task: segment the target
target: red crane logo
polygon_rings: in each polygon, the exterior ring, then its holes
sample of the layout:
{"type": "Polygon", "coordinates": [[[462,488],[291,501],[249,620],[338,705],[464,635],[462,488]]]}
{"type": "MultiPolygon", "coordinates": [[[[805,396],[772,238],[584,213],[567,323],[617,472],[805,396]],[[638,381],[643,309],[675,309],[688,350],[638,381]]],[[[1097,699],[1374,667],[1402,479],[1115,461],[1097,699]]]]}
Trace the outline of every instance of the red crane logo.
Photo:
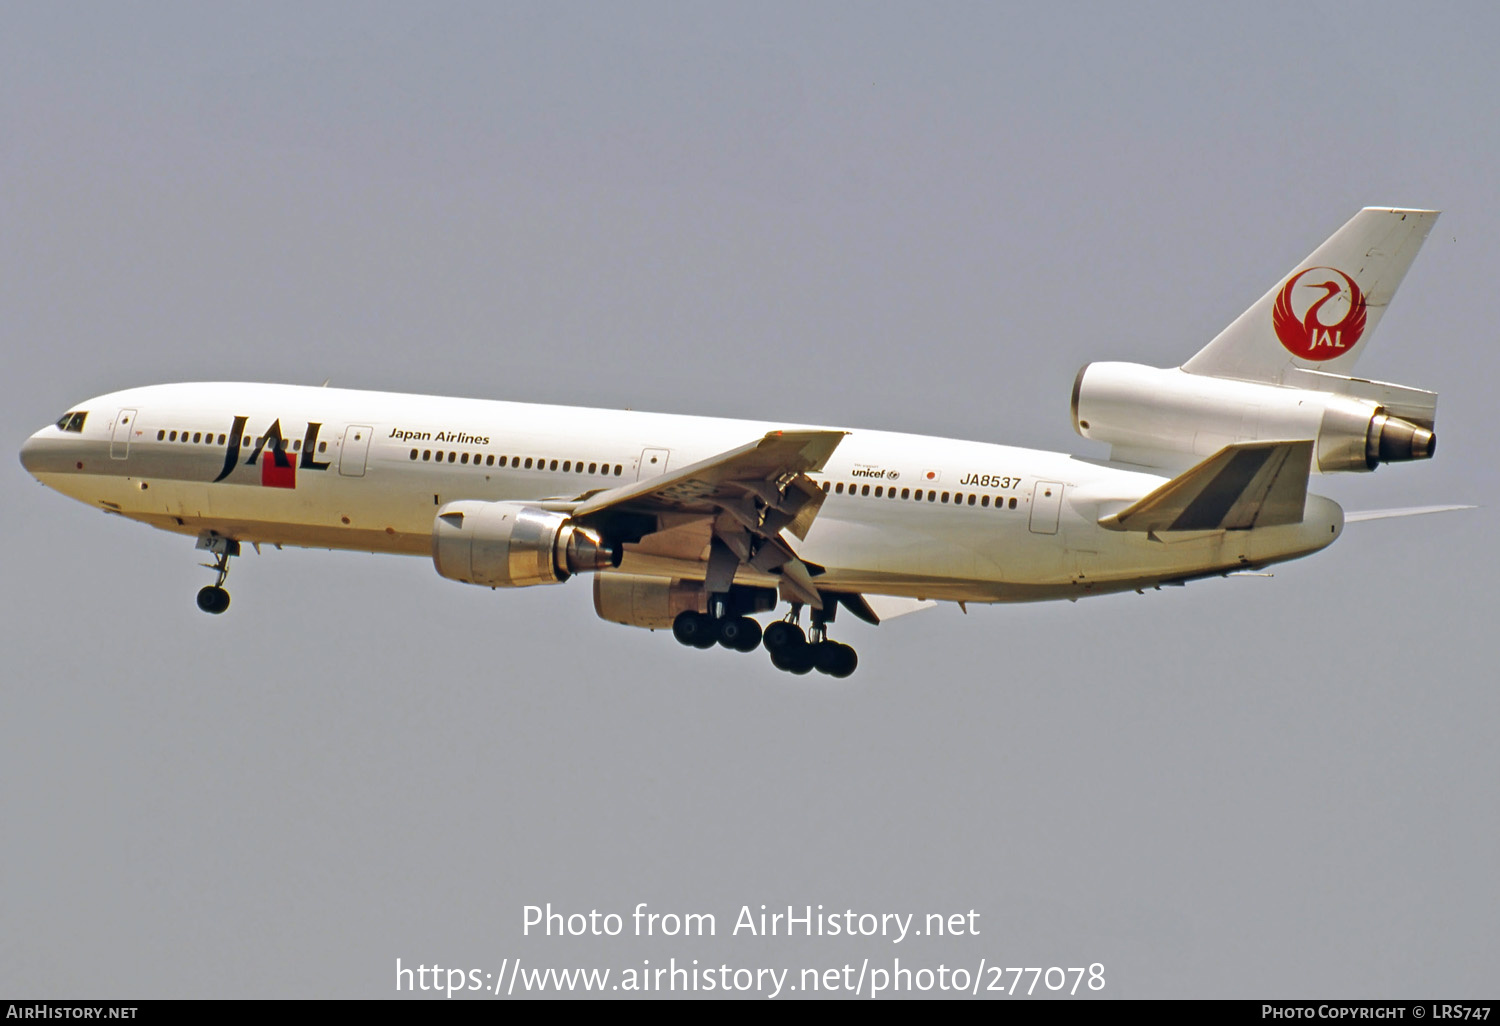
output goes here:
{"type": "MultiPolygon", "coordinates": [[[[1312,267],[1300,271],[1287,281],[1277,297],[1273,310],[1273,323],[1277,337],[1285,348],[1295,356],[1312,361],[1325,361],[1347,354],[1360,339],[1366,324],[1366,302],[1358,286],[1348,274],[1330,267],[1312,267]],[[1324,323],[1322,312],[1326,305],[1337,298],[1346,295],[1347,303],[1342,318],[1333,323],[1324,323]],[[1303,278],[1314,274],[1314,279],[1302,285],[1303,292],[1294,296],[1303,278]],[[1299,319],[1295,308],[1307,304],[1299,319]],[[1311,298],[1317,290],[1324,290],[1321,296],[1311,298]],[[1317,277],[1328,279],[1318,283],[1317,277]]],[[[1328,312],[1330,316],[1343,304],[1338,304],[1328,312]]]]}

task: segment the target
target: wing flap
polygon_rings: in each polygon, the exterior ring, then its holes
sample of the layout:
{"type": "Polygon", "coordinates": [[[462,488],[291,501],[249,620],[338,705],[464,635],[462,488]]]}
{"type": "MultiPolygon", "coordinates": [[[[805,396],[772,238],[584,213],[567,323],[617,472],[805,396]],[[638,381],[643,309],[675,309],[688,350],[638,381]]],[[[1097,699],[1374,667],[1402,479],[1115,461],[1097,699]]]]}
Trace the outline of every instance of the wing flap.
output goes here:
{"type": "Polygon", "coordinates": [[[649,524],[634,535],[641,541],[685,520],[704,524],[711,539],[704,584],[711,591],[727,591],[740,564],[780,576],[783,597],[822,609],[822,598],[811,577],[822,570],[803,563],[782,535],[784,529],[803,541],[827,496],[808,472],[819,472],[847,433],[840,431],[771,431],[760,439],[667,474],[584,497],[572,510],[576,523],[604,528],[623,519],[649,524]]]}
{"type": "Polygon", "coordinates": [[[1240,530],[1297,523],[1303,519],[1313,446],[1312,440],[1234,443],[1174,478],[1125,509],[1099,520],[1101,526],[1110,530],[1148,532],[1240,530]]]}

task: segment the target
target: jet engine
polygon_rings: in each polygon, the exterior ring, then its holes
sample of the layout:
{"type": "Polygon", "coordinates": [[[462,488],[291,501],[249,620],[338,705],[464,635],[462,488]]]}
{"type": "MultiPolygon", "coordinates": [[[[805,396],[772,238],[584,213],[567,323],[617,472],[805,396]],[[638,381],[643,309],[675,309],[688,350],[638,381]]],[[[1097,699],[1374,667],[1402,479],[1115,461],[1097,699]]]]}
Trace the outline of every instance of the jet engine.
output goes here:
{"type": "Polygon", "coordinates": [[[440,576],[487,587],[515,587],[561,583],[574,574],[618,566],[623,553],[592,529],[573,524],[567,515],[516,502],[456,501],[440,507],[434,522],[432,545],[433,562],[440,576]]]}
{"type": "Polygon", "coordinates": [[[1114,458],[1128,462],[1150,462],[1133,454],[1165,451],[1206,458],[1227,445],[1242,441],[1311,439],[1315,441],[1314,471],[1372,471],[1378,464],[1431,458],[1435,451],[1434,425],[1436,396],[1417,389],[1309,372],[1292,384],[1279,385],[1191,374],[1176,368],[1160,369],[1131,364],[1106,362],[1086,364],[1076,377],[1072,397],[1074,429],[1082,436],[1114,445],[1114,458]]]}
{"type": "MultiPolygon", "coordinates": [[[[702,582],[631,574],[607,573],[594,577],[594,604],[597,615],[606,621],[651,629],[670,629],[681,612],[707,613],[709,597],[702,582]]],[[[734,585],[722,597],[724,614],[728,616],[745,616],[774,609],[777,603],[777,592],[774,588],[734,585]]]]}
{"type": "Polygon", "coordinates": [[[687,581],[630,574],[612,574],[595,576],[593,586],[595,612],[600,618],[615,623],[652,629],[670,629],[677,615],[686,611],[707,613],[707,595],[700,581],[687,581]]]}

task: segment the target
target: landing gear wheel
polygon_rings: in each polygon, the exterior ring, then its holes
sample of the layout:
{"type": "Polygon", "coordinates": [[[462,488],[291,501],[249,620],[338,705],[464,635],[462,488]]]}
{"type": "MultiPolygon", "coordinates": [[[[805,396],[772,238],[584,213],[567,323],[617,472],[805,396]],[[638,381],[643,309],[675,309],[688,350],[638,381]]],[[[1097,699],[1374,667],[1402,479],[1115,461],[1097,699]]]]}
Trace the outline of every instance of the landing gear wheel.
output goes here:
{"type": "Polygon", "coordinates": [[[675,638],[682,644],[701,649],[712,647],[719,640],[716,625],[708,615],[686,610],[674,619],[672,630],[675,638]]]}
{"type": "Polygon", "coordinates": [[[793,645],[806,642],[805,636],[801,628],[795,624],[787,621],[782,620],[771,624],[765,629],[762,642],[765,648],[773,654],[773,663],[775,654],[793,645]]]}
{"type": "Polygon", "coordinates": [[[212,614],[221,614],[228,609],[230,602],[229,593],[224,589],[215,585],[210,585],[202,588],[197,594],[197,605],[203,611],[212,614]]]}
{"type": "Polygon", "coordinates": [[[814,668],[814,647],[803,640],[795,640],[792,643],[771,651],[771,663],[777,668],[798,675],[805,675],[814,668]]]}
{"type": "Polygon", "coordinates": [[[215,584],[200,589],[196,599],[198,607],[205,612],[216,615],[225,612],[230,604],[230,596],[223,587],[229,572],[229,559],[240,554],[240,542],[227,538],[210,531],[200,534],[196,548],[210,552],[214,557],[214,562],[199,564],[216,572],[215,584]]]}
{"type": "Polygon", "coordinates": [[[761,644],[762,632],[759,623],[752,618],[743,616],[726,618],[718,622],[718,642],[724,647],[742,652],[751,652],[761,644]]]}
{"type": "Polygon", "coordinates": [[[836,678],[845,678],[851,675],[857,666],[857,655],[852,647],[833,641],[825,640],[809,646],[813,651],[813,660],[815,668],[820,672],[836,678]]]}

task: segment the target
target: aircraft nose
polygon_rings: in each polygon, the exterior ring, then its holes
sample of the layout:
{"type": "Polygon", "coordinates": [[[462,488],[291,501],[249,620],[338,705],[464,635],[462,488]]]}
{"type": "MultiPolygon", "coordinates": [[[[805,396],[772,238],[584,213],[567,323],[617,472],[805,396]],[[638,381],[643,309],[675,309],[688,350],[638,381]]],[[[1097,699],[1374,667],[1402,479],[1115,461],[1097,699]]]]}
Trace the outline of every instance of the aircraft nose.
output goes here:
{"type": "Polygon", "coordinates": [[[50,473],[64,472],[72,467],[76,454],[66,441],[57,438],[55,429],[47,428],[32,435],[23,443],[19,454],[22,465],[34,476],[50,473]]]}
{"type": "Polygon", "coordinates": [[[41,466],[41,444],[35,433],[23,443],[20,452],[20,460],[27,471],[36,474],[41,466]]]}

